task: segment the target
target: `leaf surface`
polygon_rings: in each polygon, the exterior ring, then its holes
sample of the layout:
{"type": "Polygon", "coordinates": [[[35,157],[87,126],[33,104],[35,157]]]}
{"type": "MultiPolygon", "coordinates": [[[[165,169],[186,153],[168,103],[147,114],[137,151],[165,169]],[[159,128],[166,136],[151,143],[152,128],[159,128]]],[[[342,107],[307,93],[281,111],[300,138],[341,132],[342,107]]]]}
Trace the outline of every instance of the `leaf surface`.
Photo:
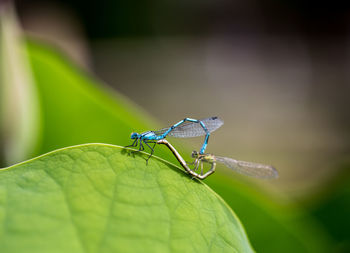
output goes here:
{"type": "Polygon", "coordinates": [[[0,248],[2,253],[13,252],[180,252],[253,252],[240,221],[224,201],[204,184],[192,179],[182,171],[165,161],[153,157],[147,166],[145,160],[147,154],[133,152],[116,146],[101,144],[88,144],[61,149],[17,165],[0,170],[0,248]]]}

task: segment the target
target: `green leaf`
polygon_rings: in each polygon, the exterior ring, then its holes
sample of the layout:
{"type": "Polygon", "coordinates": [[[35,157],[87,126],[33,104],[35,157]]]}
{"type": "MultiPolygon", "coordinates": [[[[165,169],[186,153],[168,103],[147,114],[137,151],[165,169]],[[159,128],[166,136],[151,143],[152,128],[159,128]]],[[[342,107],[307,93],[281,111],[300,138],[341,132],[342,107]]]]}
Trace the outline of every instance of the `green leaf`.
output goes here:
{"type": "Polygon", "coordinates": [[[239,220],[223,200],[205,185],[191,178],[182,171],[162,159],[152,158],[147,166],[145,160],[147,154],[133,152],[116,146],[101,144],[88,144],[58,150],[20,164],[0,170],[0,248],[2,253],[15,252],[153,252],[253,252],[239,220]]]}

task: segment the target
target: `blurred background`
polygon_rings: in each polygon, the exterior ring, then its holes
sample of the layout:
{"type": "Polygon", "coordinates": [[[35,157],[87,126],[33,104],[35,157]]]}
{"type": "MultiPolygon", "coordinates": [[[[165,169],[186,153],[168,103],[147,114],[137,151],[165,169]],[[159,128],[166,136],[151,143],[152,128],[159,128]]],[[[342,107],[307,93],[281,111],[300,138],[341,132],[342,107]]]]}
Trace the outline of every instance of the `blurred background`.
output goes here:
{"type": "Polygon", "coordinates": [[[261,1],[257,0],[183,1],[166,1],[150,0],[141,2],[105,0],[97,1],[35,1],[20,0],[15,1],[19,18],[26,32],[57,45],[81,66],[125,95],[167,126],[187,116],[198,118],[216,115],[225,120],[225,125],[213,134],[207,151],[219,155],[245,160],[273,164],[280,172],[280,180],[272,183],[291,195],[317,188],[321,183],[338,172],[336,168],[348,161],[350,145],[350,98],[350,12],[349,4],[342,1],[261,1]]]}

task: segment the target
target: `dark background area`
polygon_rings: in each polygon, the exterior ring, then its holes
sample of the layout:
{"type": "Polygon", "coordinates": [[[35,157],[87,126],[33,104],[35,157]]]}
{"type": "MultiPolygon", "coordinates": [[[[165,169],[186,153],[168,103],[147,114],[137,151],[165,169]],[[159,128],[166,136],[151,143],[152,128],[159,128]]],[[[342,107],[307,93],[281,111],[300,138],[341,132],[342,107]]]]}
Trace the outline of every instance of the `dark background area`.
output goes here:
{"type": "Polygon", "coordinates": [[[343,40],[348,33],[349,9],[350,4],[345,1],[252,1],[219,1],[215,2],[203,1],[144,1],[136,3],[131,1],[110,1],[106,0],[97,2],[81,1],[33,1],[17,0],[16,4],[20,13],[30,12],[35,7],[53,5],[59,5],[72,10],[82,23],[87,36],[91,39],[122,37],[146,37],[170,35],[182,35],[199,36],[222,32],[230,34],[243,33],[254,33],[258,32],[284,35],[300,34],[311,40],[331,35],[343,40]]]}

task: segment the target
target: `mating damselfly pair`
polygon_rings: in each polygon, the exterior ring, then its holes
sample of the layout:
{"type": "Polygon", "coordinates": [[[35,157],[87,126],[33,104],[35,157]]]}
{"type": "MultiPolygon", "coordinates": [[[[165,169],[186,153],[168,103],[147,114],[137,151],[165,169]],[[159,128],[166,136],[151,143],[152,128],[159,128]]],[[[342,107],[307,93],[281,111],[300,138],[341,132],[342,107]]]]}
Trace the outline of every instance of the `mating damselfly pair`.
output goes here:
{"type": "Polygon", "coordinates": [[[164,144],[169,148],[186,171],[194,177],[201,179],[203,179],[215,172],[216,164],[217,162],[222,163],[233,170],[239,173],[259,178],[274,178],[278,177],[277,171],[274,167],[257,163],[248,162],[236,160],[231,158],[216,156],[212,154],[208,154],[204,153],[208,144],[210,133],[216,130],[223,125],[223,121],[216,117],[211,117],[199,120],[190,118],[186,118],[171,126],[157,131],[147,131],[140,134],[136,133],[131,133],[131,139],[135,140],[132,144],[125,147],[137,147],[139,144],[139,151],[144,150],[144,144],[150,148],[151,152],[147,160],[147,162],[154,152],[155,144],[164,144]],[[196,159],[192,163],[187,163],[172,145],[165,139],[168,136],[182,138],[205,136],[203,144],[199,152],[195,151],[192,152],[192,157],[196,159]],[[211,166],[209,170],[204,173],[203,166],[204,163],[211,166]],[[193,165],[193,170],[189,167],[193,165]],[[149,144],[153,144],[152,148],[149,144]],[[200,169],[200,173],[196,172],[200,169]]]}

